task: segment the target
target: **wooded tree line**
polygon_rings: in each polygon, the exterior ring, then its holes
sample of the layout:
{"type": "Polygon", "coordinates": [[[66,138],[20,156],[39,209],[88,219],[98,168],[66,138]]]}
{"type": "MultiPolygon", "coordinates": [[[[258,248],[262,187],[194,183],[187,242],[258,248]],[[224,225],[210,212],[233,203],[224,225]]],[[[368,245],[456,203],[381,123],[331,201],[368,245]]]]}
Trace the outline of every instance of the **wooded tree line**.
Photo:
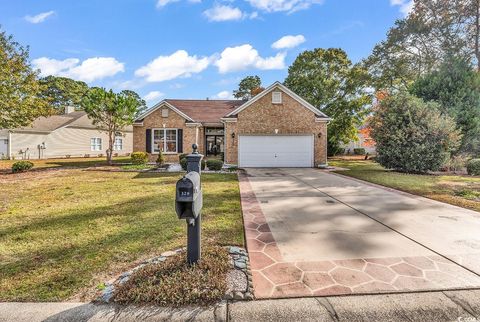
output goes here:
{"type": "MultiPolygon", "coordinates": [[[[284,84],[333,119],[328,128],[328,146],[330,155],[337,153],[341,144],[357,138],[358,128],[365,123],[367,117],[378,117],[371,123],[377,125],[372,133],[377,139],[377,150],[398,157],[398,153],[409,154],[412,158],[421,159],[420,154],[431,156],[422,160],[433,165],[430,169],[437,169],[453,155],[480,155],[480,0],[415,0],[413,10],[407,17],[397,20],[387,33],[386,39],[377,44],[370,55],[354,65],[343,50],[334,48],[308,50],[300,54],[289,68],[284,84]],[[382,140],[393,142],[415,142],[418,148],[414,154],[413,147],[382,145],[382,140]],[[389,132],[398,132],[389,137],[379,128],[387,123],[388,116],[401,121],[392,123],[389,132]],[[431,121],[429,125],[413,118],[403,119],[402,115],[423,115],[431,121]],[[442,139],[435,135],[443,125],[442,139]],[[440,145],[442,151],[431,155],[429,151],[437,151],[440,145]],[[425,161],[437,157],[437,162],[425,161]],[[385,101],[371,99],[381,97],[385,101]],[[390,149],[396,150],[394,154],[390,149]]],[[[405,167],[424,172],[423,165],[405,167]]],[[[384,163],[387,167],[398,168],[394,163],[384,163]]],[[[252,85],[252,90],[258,83],[246,82],[252,85]]]]}

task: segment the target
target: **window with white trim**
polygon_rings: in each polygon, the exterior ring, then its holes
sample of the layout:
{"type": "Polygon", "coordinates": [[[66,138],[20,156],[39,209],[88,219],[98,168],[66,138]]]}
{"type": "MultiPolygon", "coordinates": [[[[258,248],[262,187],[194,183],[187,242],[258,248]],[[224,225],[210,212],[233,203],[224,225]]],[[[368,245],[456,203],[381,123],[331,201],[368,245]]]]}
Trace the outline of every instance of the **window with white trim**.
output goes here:
{"type": "Polygon", "coordinates": [[[101,151],[102,149],[102,139],[97,137],[98,138],[91,138],[91,151],[101,151]]]}
{"type": "Polygon", "coordinates": [[[272,92],[272,103],[275,104],[281,104],[282,102],[282,92],[272,92]]]}
{"type": "Polygon", "coordinates": [[[177,129],[152,129],[152,151],[157,154],[160,150],[164,153],[177,153],[178,144],[177,143],[177,129]]]}
{"type": "Polygon", "coordinates": [[[123,150],[123,138],[121,137],[115,137],[114,146],[113,148],[115,151],[119,151],[123,150]]]}

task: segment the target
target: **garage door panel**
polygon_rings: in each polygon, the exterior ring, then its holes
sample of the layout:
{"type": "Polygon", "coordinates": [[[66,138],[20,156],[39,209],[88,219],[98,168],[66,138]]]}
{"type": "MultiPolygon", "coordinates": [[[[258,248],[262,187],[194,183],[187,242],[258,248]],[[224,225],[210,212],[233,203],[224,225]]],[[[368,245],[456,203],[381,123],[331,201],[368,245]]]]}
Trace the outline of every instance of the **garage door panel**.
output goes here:
{"type": "Polygon", "coordinates": [[[239,166],[244,167],[309,167],[313,166],[313,136],[282,136],[240,136],[239,141],[239,166]]]}

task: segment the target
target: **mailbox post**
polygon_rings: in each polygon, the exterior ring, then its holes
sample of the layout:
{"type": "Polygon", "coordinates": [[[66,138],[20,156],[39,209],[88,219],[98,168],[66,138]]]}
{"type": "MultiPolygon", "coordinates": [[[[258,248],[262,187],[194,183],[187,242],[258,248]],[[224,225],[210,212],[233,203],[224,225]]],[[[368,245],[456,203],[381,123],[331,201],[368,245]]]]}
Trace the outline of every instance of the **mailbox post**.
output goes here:
{"type": "Polygon", "coordinates": [[[201,253],[201,210],[203,206],[203,193],[201,187],[201,180],[200,176],[202,155],[197,152],[197,144],[192,145],[193,150],[192,154],[187,155],[187,174],[176,183],[176,202],[175,207],[177,215],[179,219],[185,219],[187,223],[187,262],[190,264],[194,264],[200,259],[201,253]]]}

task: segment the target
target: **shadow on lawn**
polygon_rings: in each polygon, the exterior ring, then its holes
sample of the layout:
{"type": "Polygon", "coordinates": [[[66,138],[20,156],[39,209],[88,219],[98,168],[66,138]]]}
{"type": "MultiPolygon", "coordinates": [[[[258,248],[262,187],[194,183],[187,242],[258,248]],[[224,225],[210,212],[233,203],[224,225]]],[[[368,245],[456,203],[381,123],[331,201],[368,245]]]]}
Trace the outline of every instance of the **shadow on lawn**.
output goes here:
{"type": "MultiPolygon", "coordinates": [[[[5,287],[0,293],[0,300],[59,300],[67,298],[89,283],[94,275],[110,267],[116,263],[126,263],[138,261],[141,256],[180,247],[185,244],[185,222],[177,219],[173,207],[172,196],[159,193],[152,195],[131,199],[113,205],[74,210],[67,215],[61,214],[66,210],[54,213],[52,217],[6,228],[0,231],[0,238],[5,241],[19,243],[26,243],[21,250],[12,255],[14,260],[8,263],[0,264],[0,273],[5,279],[5,287]],[[40,248],[34,248],[36,240],[42,241],[42,234],[47,234],[51,231],[52,244],[42,242],[40,248]],[[95,233],[95,227],[99,224],[113,225],[112,233],[106,232],[95,233]],[[98,223],[94,220],[112,217],[108,222],[98,223]],[[69,239],[70,233],[77,238],[69,239]],[[79,237],[85,234],[85,240],[79,237]],[[14,277],[20,274],[19,278],[14,277]]],[[[210,201],[205,207],[204,228],[204,243],[235,244],[242,231],[240,212],[225,211],[231,204],[234,192],[210,205],[210,201]]],[[[210,198],[215,198],[215,194],[211,195],[207,194],[210,198]]]]}

